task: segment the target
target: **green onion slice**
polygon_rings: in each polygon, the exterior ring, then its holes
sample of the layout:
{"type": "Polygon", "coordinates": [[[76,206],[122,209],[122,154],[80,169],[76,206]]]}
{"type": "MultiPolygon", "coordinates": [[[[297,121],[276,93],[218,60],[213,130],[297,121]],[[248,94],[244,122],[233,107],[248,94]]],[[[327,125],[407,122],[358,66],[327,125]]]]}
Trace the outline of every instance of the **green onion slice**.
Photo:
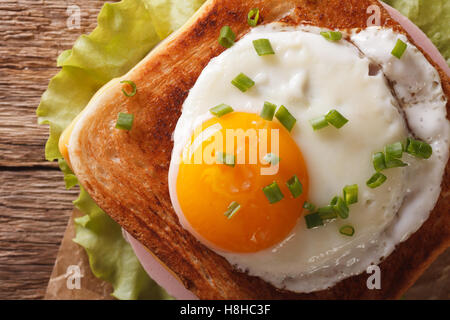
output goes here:
{"type": "Polygon", "coordinates": [[[239,74],[239,75],[234,78],[231,82],[234,86],[238,88],[240,91],[245,92],[255,85],[255,82],[250,78],[244,74],[242,73],[239,74]]]}
{"type": "Polygon", "coordinates": [[[372,158],[374,169],[378,172],[379,172],[387,168],[386,165],[385,161],[385,157],[384,153],[380,152],[373,154],[372,158]]]}
{"type": "Polygon", "coordinates": [[[222,104],[210,109],[210,111],[214,116],[221,117],[226,114],[230,113],[234,111],[232,107],[228,105],[224,104],[222,104]]]}
{"type": "Polygon", "coordinates": [[[264,159],[264,161],[271,164],[272,166],[276,166],[280,161],[280,157],[272,153],[268,153],[270,154],[266,154],[263,159],[264,159]]]}
{"type": "Polygon", "coordinates": [[[120,113],[118,115],[118,118],[115,126],[117,129],[126,130],[128,131],[131,130],[134,120],[134,114],[120,113]]]}
{"type": "Polygon", "coordinates": [[[268,39],[258,39],[253,41],[253,44],[256,51],[259,56],[270,55],[276,54],[275,53],[270,42],[268,39]]]}
{"type": "Polygon", "coordinates": [[[338,41],[342,39],[342,33],[337,31],[325,31],[327,32],[322,32],[320,33],[323,37],[329,41],[338,41]]]}
{"type": "Polygon", "coordinates": [[[260,16],[260,12],[258,8],[253,8],[255,9],[250,10],[248,14],[248,22],[249,26],[255,27],[258,23],[259,18],[260,16]]]}
{"type": "Polygon", "coordinates": [[[389,168],[405,167],[409,165],[398,159],[389,159],[391,160],[386,160],[386,167],[389,168]]]}
{"type": "Polygon", "coordinates": [[[277,107],[276,105],[266,101],[265,103],[264,101],[264,105],[260,115],[263,119],[270,121],[273,120],[274,115],[277,107]]]}
{"type": "Polygon", "coordinates": [[[394,48],[391,53],[394,56],[399,59],[401,59],[403,55],[407,48],[407,44],[401,40],[399,39],[398,39],[396,44],[394,48]]]}
{"type": "Polygon", "coordinates": [[[228,166],[233,167],[235,166],[235,156],[233,155],[221,152],[218,152],[217,155],[217,163],[220,164],[224,164],[228,166]]]}
{"type": "Polygon", "coordinates": [[[317,212],[323,221],[324,220],[329,220],[337,218],[337,214],[332,205],[327,205],[329,206],[322,207],[317,210],[317,212]]]}
{"type": "Polygon", "coordinates": [[[307,201],[305,201],[303,205],[303,208],[308,210],[310,211],[314,211],[315,209],[315,205],[307,201]]]}
{"type": "Polygon", "coordinates": [[[344,126],[348,121],[343,115],[336,110],[333,109],[325,116],[326,120],[335,127],[339,129],[340,128],[344,126]]]}
{"type": "Polygon", "coordinates": [[[317,213],[313,213],[304,216],[308,230],[319,226],[323,226],[323,222],[319,214],[317,213]]]}
{"type": "Polygon", "coordinates": [[[286,184],[288,187],[293,197],[296,198],[300,196],[303,192],[303,188],[301,183],[296,175],[295,175],[287,181],[286,184]]]}
{"type": "Polygon", "coordinates": [[[320,213],[327,213],[334,212],[334,210],[333,205],[326,205],[328,206],[321,207],[317,209],[317,212],[320,213]]]}
{"type": "Polygon", "coordinates": [[[387,179],[387,177],[381,173],[379,172],[377,172],[366,182],[367,186],[373,189],[378,187],[382,185],[387,179]]]}
{"type": "Polygon", "coordinates": [[[348,218],[349,214],[349,209],[345,201],[340,197],[339,196],[336,203],[333,207],[333,208],[339,216],[340,218],[344,219],[348,218]]]}
{"type": "Polygon", "coordinates": [[[130,85],[132,89],[132,91],[133,92],[129,93],[123,88],[122,89],[123,94],[128,97],[132,97],[137,93],[137,89],[136,85],[133,81],[127,80],[123,80],[119,82],[122,84],[125,84],[123,83],[130,85]]]}
{"type": "Polygon", "coordinates": [[[353,236],[355,232],[355,230],[353,226],[349,225],[344,225],[346,226],[342,226],[339,230],[340,233],[347,236],[353,236]]]}
{"type": "Polygon", "coordinates": [[[275,116],[285,128],[289,131],[291,131],[294,126],[296,122],[296,119],[291,115],[287,109],[287,108],[282,105],[278,110],[275,115],[275,116]]]}
{"type": "Polygon", "coordinates": [[[274,181],[273,183],[263,188],[263,191],[270,203],[272,204],[276,203],[280,201],[284,198],[284,196],[281,191],[277,183],[274,181]]]}
{"type": "Polygon", "coordinates": [[[327,121],[325,116],[321,116],[310,120],[309,121],[315,132],[316,131],[322,129],[328,126],[328,121],[327,121]]]}
{"type": "Polygon", "coordinates": [[[428,143],[410,138],[407,139],[406,148],[406,152],[416,157],[424,159],[427,159],[431,157],[433,151],[431,145],[428,144],[428,143]]]}
{"type": "Polygon", "coordinates": [[[226,48],[228,48],[233,47],[236,36],[235,34],[229,26],[225,26],[221,29],[219,38],[218,40],[219,44],[226,48]]]}
{"type": "Polygon", "coordinates": [[[238,211],[239,211],[241,207],[240,204],[235,201],[234,201],[232,202],[231,202],[227,209],[227,211],[223,214],[229,219],[231,219],[234,214],[238,211]]]}
{"type": "Polygon", "coordinates": [[[339,197],[337,196],[335,196],[335,198],[334,196],[330,202],[331,207],[332,206],[336,205],[337,202],[339,197]]]}
{"type": "Polygon", "coordinates": [[[399,142],[385,146],[385,153],[386,161],[393,159],[400,159],[402,156],[404,148],[402,143],[400,142],[399,142]]]}
{"type": "Polygon", "coordinates": [[[358,185],[356,184],[352,185],[349,185],[344,187],[343,192],[344,199],[347,205],[350,205],[358,202],[358,185]]]}

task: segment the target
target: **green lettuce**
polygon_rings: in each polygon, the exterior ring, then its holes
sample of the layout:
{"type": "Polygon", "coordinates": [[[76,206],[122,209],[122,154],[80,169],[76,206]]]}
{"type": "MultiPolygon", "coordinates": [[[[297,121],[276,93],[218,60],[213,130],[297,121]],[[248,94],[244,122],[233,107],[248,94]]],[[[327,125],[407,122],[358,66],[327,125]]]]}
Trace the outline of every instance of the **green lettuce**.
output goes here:
{"type": "Polygon", "coordinates": [[[155,29],[159,37],[164,38],[184,24],[188,18],[192,16],[205,0],[176,1],[158,0],[149,1],[150,13],[155,26],[155,29]]]}
{"type": "Polygon", "coordinates": [[[450,66],[450,0],[382,0],[398,10],[418,26],[430,39],[439,50],[450,66]]]}
{"type": "MultiPolygon", "coordinates": [[[[91,34],[79,37],[72,49],[63,51],[57,59],[57,66],[63,69],[50,81],[47,91],[43,94],[37,113],[39,123],[50,125],[50,135],[45,148],[46,159],[50,161],[57,160],[64,177],[66,188],[71,188],[78,184],[76,177],[62,157],[58,149],[58,141],[62,132],[84,108],[98,89],[113,78],[123,75],[135,65],[159,42],[185,23],[195,12],[205,0],[123,0],[114,4],[106,3],[100,12],[98,18],[98,25],[91,34]]],[[[74,205],[86,215],[76,219],[76,236],[74,241],[84,247],[88,255],[90,266],[94,275],[112,284],[114,289],[112,295],[119,299],[170,299],[169,295],[146,274],[133,252],[132,248],[123,238],[120,226],[99,208],[84,189],[80,188],[80,194],[74,205]]],[[[449,28],[450,0],[386,0],[385,2],[396,8],[418,25],[430,38],[445,57],[450,63],[450,39],[449,28]]]]}

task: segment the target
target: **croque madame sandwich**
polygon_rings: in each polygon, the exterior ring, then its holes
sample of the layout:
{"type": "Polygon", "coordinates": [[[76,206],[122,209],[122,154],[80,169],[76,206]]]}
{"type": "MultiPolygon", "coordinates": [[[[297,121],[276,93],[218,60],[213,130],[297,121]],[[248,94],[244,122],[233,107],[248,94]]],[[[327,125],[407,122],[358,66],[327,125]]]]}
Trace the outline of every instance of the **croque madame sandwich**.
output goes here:
{"type": "Polygon", "coordinates": [[[202,299],[286,299],[397,298],[412,284],[437,255],[450,245],[449,150],[450,124],[447,118],[450,84],[448,76],[376,0],[334,0],[258,1],[212,0],[206,2],[186,24],[152,51],[127,74],[112,80],[96,93],[87,106],[64,132],[59,142],[60,150],[81,184],[100,207],[143,245],[195,295],[202,299]],[[382,280],[381,287],[371,291],[367,285],[367,267],[379,264],[382,280]],[[368,26],[368,7],[379,7],[379,25],[368,26]]]}

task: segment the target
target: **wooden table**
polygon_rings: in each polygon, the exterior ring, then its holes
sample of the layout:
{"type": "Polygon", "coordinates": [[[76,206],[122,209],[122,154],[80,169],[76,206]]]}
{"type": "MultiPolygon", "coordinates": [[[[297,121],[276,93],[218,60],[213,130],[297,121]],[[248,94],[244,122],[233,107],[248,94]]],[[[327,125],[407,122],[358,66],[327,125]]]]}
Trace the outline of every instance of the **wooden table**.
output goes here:
{"type": "MultiPolygon", "coordinates": [[[[104,1],[96,0],[0,0],[0,253],[0,299],[38,299],[43,297],[61,240],[73,207],[71,202],[76,198],[77,190],[66,191],[63,184],[62,176],[55,163],[46,162],[44,158],[44,145],[48,135],[48,128],[37,125],[35,111],[41,96],[48,84],[50,78],[58,72],[55,62],[60,52],[71,47],[75,39],[81,34],[88,33],[95,27],[97,14],[104,1]],[[68,5],[78,5],[81,10],[81,28],[70,30],[66,27],[68,5]]],[[[449,265],[449,252],[434,265],[438,275],[449,265]]],[[[425,285],[436,280],[435,272],[428,272],[417,285],[425,285]]]]}
{"type": "Polygon", "coordinates": [[[45,161],[44,154],[44,145],[48,135],[48,129],[44,126],[39,126],[34,112],[51,77],[58,72],[55,61],[60,52],[71,47],[76,38],[81,34],[88,33],[95,27],[97,15],[104,1],[96,0],[53,0],[49,1],[37,0],[0,0],[0,299],[34,299],[43,297],[53,266],[57,251],[73,207],[72,202],[76,197],[77,190],[66,191],[62,178],[56,164],[45,161]],[[69,30],[66,25],[68,5],[77,4],[81,10],[80,29],[69,30]]]}

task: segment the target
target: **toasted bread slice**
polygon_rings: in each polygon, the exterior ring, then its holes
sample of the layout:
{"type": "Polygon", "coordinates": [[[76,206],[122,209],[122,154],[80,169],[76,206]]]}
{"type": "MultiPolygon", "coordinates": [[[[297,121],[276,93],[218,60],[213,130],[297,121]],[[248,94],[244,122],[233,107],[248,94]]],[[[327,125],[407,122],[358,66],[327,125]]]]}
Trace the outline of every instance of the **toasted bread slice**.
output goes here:
{"type": "MultiPolygon", "coordinates": [[[[382,275],[382,290],[368,290],[366,284],[367,274],[352,277],[342,281],[330,289],[309,294],[295,293],[281,290],[262,280],[237,271],[223,258],[199,243],[192,235],[182,228],[172,207],[168,189],[168,172],[173,144],[171,136],[181,112],[181,107],[189,91],[208,62],[224,50],[217,41],[221,26],[228,25],[236,32],[238,40],[251,29],[246,22],[249,10],[256,7],[260,9],[263,24],[279,21],[292,25],[307,24],[335,29],[365,28],[368,19],[367,8],[371,5],[378,5],[381,10],[381,25],[406,33],[388,14],[376,0],[212,0],[207,2],[186,25],[154,50],[122,79],[131,80],[138,86],[138,94],[130,98],[124,97],[119,79],[113,80],[95,95],[76,125],[69,142],[69,150],[72,167],[79,180],[100,207],[144,245],[170,269],[176,274],[186,287],[201,299],[346,299],[397,298],[415,281],[424,270],[450,243],[450,167],[447,163],[440,197],[430,217],[420,229],[406,241],[398,245],[395,251],[381,263],[382,275]],[[133,113],[135,117],[133,128],[130,132],[113,129],[119,112],[133,113]]],[[[450,98],[450,85],[448,77],[432,61],[427,59],[438,69],[446,95],[450,98]]],[[[449,113],[450,102],[446,107],[449,113]]]]}

